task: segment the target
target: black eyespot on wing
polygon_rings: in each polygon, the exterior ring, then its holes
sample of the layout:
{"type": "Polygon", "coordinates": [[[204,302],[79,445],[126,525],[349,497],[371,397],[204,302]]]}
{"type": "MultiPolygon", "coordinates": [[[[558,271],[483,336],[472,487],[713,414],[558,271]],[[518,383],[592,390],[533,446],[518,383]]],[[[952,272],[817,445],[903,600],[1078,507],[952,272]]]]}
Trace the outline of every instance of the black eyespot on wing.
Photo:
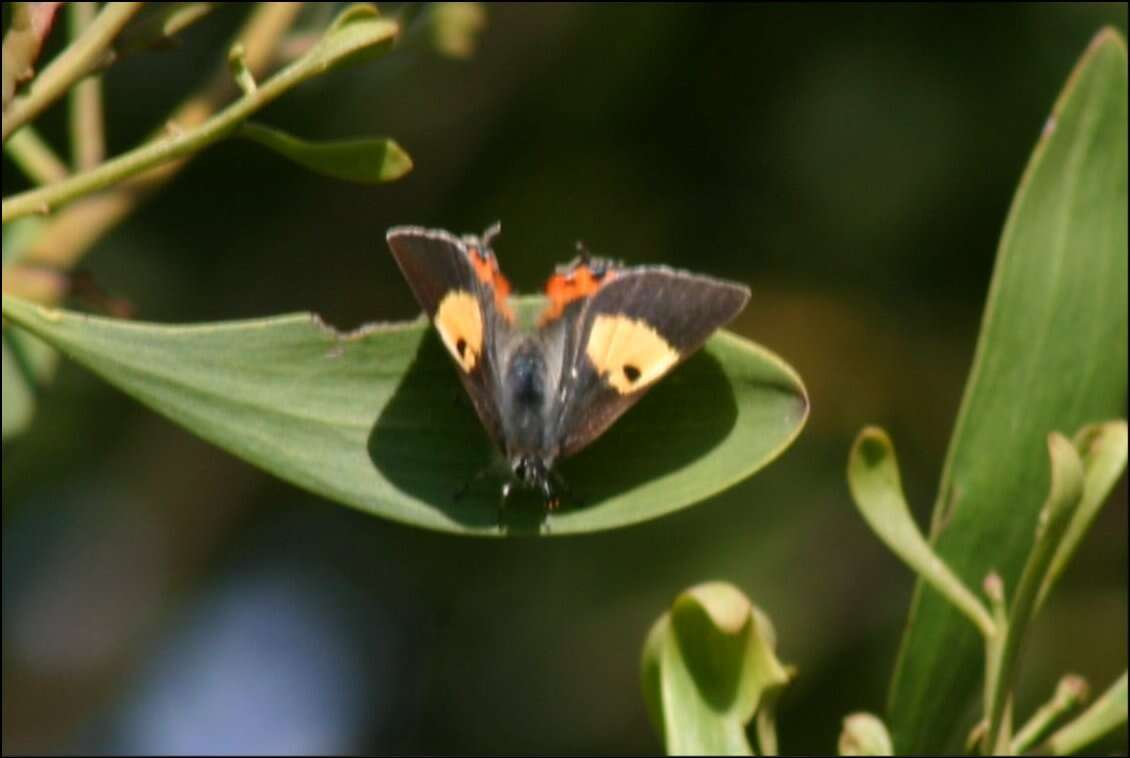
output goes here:
{"type": "Polygon", "coordinates": [[[467,347],[467,343],[465,339],[459,338],[456,344],[456,349],[460,358],[463,358],[467,347]]]}
{"type": "Polygon", "coordinates": [[[625,377],[630,382],[634,382],[639,378],[641,373],[639,368],[633,365],[624,365],[622,370],[625,377]]]}

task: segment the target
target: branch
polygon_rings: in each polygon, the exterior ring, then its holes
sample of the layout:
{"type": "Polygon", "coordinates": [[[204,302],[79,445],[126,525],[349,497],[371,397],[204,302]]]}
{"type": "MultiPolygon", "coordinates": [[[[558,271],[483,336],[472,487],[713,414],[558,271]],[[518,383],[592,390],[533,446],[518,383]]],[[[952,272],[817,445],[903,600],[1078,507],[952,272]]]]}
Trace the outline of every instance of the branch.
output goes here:
{"type": "MultiPolygon", "coordinates": [[[[73,204],[46,222],[27,251],[27,259],[64,269],[70,268],[90,246],[127,217],[133,210],[186,165],[189,157],[160,166],[104,192],[73,204]]],[[[256,6],[234,38],[245,45],[245,63],[252,72],[260,75],[266,71],[279,39],[291,26],[301,7],[301,3],[264,3],[256,6]]],[[[215,73],[209,83],[183,102],[166,120],[188,127],[200,124],[237,91],[225,62],[215,73]]],[[[159,130],[151,139],[156,139],[163,133],[159,130]]]]}
{"type": "Polygon", "coordinates": [[[329,31],[322,41],[305,56],[283,69],[252,92],[247,92],[221,112],[194,129],[181,131],[181,125],[177,124],[177,133],[141,146],[86,172],[49,186],[25,192],[3,202],[2,222],[37,212],[46,213],[75,199],[113,185],[163,163],[195,153],[234,132],[243,121],[290,89],[357,53],[393,40],[398,28],[394,22],[373,18],[364,23],[350,24],[329,31]]]}
{"type": "Polygon", "coordinates": [[[60,2],[20,2],[12,4],[11,22],[3,41],[2,92],[2,106],[6,110],[14,95],[18,85],[32,77],[34,73],[33,65],[39,54],[44,40],[50,31],[60,2]]]}
{"type": "MultiPolygon", "coordinates": [[[[70,90],[69,119],[72,164],[76,170],[87,170],[101,163],[105,156],[104,127],[101,78],[95,74],[81,80],[70,90]]],[[[96,8],[92,3],[74,2],[68,5],[69,32],[72,40],[79,40],[95,19],[96,8]]]]}
{"type": "Polygon", "coordinates": [[[67,167],[33,127],[28,126],[16,134],[4,146],[4,150],[28,178],[37,184],[43,185],[64,180],[69,174],[67,167]]]}
{"type": "Polygon", "coordinates": [[[131,17],[140,10],[142,3],[108,3],[85,33],[55,58],[31,83],[25,93],[13,99],[3,113],[2,124],[2,138],[5,142],[15,130],[33,120],[95,66],[106,52],[116,35],[131,17]]]}

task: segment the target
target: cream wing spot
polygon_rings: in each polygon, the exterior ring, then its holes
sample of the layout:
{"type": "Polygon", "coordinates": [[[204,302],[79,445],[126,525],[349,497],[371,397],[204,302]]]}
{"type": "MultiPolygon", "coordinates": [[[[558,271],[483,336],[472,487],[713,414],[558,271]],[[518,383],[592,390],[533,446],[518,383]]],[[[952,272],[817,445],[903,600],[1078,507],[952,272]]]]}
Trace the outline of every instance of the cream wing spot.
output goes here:
{"type": "Polygon", "coordinates": [[[586,348],[586,354],[598,372],[619,394],[627,394],[639,391],[667,373],[679,360],[679,353],[651,327],[646,322],[621,315],[598,315],[594,320],[586,348]]]}
{"type": "Polygon", "coordinates": [[[483,319],[477,299],[466,291],[459,290],[450,292],[441,300],[434,317],[434,324],[448,350],[465,372],[469,372],[473,370],[481,353],[483,341],[483,319]]]}

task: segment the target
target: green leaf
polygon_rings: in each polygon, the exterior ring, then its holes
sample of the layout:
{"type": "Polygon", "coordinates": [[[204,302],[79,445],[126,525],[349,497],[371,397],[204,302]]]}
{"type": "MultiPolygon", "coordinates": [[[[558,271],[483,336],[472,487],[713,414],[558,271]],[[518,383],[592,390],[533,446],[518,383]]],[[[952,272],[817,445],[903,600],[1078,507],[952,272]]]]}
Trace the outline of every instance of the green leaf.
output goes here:
{"type": "Polygon", "coordinates": [[[1067,755],[1077,752],[1127,722],[1128,714],[1127,673],[1124,671],[1120,678],[1082,714],[1072,721],[1058,730],[1047,740],[1047,751],[1053,755],[1067,755]]]}
{"type": "Polygon", "coordinates": [[[946,597],[987,637],[995,633],[994,623],[987,609],[934,552],[914,522],[903,492],[897,462],[891,441],[883,429],[867,426],[857,437],[849,456],[848,481],[853,498],[865,520],[880,539],[924,580],[946,597]]]}
{"type": "Polygon", "coordinates": [[[392,181],[406,175],[413,167],[411,158],[396,142],[388,138],[366,138],[315,143],[298,139],[283,132],[257,124],[244,123],[237,134],[267,147],[314,172],[343,180],[373,184],[392,181]]]}
{"type": "Polygon", "coordinates": [[[753,753],[744,729],[767,699],[774,698],[793,676],[791,670],[780,663],[775,654],[775,636],[768,618],[738,590],[727,583],[715,582],[696,586],[679,595],[670,612],[664,614],[654,625],[645,644],[642,663],[644,695],[652,721],[663,740],[668,755],[748,755],[753,753]]]}
{"type": "Polygon", "coordinates": [[[889,733],[881,719],[871,713],[859,712],[850,715],[844,719],[844,724],[838,743],[838,754],[844,756],[893,755],[893,749],[889,733]]]}
{"type": "MultiPolygon", "coordinates": [[[[47,309],[4,296],[3,315],[147,405],[221,447],[293,483],[328,498],[397,521],[456,533],[492,535],[537,532],[542,520],[542,503],[531,495],[515,499],[505,511],[504,530],[498,530],[498,483],[482,482],[457,501],[453,494],[491,460],[492,449],[439,339],[425,321],[370,326],[348,334],[338,333],[308,314],[193,326],[168,326],[112,320],[47,309]]],[[[566,507],[547,518],[548,531],[555,535],[611,528],[646,520],[697,503],[745,478],[772,460],[797,436],[807,416],[807,398],[798,376],[778,358],[745,340],[723,331],[650,393],[593,446],[563,463],[562,473],[583,503],[566,507]]],[[[539,297],[516,301],[523,321],[533,321],[543,302],[539,297]]]]}
{"type": "Polygon", "coordinates": [[[1110,492],[1121,476],[1126,464],[1128,443],[1127,424],[1123,419],[1104,423],[1088,425],[1076,434],[1073,441],[1084,467],[1084,489],[1082,501],[1075,512],[1067,531],[1060,542],[1055,556],[1043,582],[1037,604],[1037,610],[1044,601],[1108,497],[1110,492]]]}
{"type": "Polygon", "coordinates": [[[324,71],[373,59],[382,55],[392,47],[400,30],[397,22],[380,18],[377,8],[373,4],[359,3],[348,6],[338,14],[323,36],[308,55],[311,63],[324,71]]]}
{"type": "Polygon", "coordinates": [[[40,341],[23,332],[5,327],[2,338],[2,439],[7,440],[26,430],[33,418],[36,408],[39,389],[52,379],[58,360],[58,353],[40,341]]]}
{"type": "MultiPolygon", "coordinates": [[[[994,568],[1009,586],[1016,586],[1048,483],[1047,469],[1039,453],[1050,431],[1078,429],[1084,424],[1121,415],[1127,388],[1127,64],[1125,44],[1113,29],[1100,33],[1080,61],[1056,103],[1018,189],[1003,232],[977,350],[948,454],[933,518],[933,548],[966,584],[977,584],[994,568]]],[[[898,753],[935,752],[960,748],[961,724],[975,695],[982,661],[981,642],[957,610],[920,580],[889,695],[889,721],[898,753]]]]}

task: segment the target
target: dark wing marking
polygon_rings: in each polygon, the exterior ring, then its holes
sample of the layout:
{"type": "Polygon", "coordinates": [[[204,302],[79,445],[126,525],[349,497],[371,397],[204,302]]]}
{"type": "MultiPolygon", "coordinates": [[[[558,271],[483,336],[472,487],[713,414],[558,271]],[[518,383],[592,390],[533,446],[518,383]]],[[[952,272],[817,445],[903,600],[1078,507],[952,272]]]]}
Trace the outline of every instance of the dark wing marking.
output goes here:
{"type": "Polygon", "coordinates": [[[564,337],[562,373],[558,386],[560,409],[556,425],[559,458],[572,455],[593,441],[644,395],[649,388],[703,345],[713,332],[731,321],[744,307],[750,295],[747,286],[661,267],[638,267],[616,271],[616,277],[601,286],[590,298],[574,304],[564,314],[562,320],[573,322],[564,337]]]}
{"type": "Polygon", "coordinates": [[[497,446],[504,446],[499,408],[501,357],[513,334],[506,297],[510,289],[498,268],[489,244],[496,231],[489,229],[482,239],[470,236],[460,239],[445,231],[406,226],[390,228],[386,238],[393,254],[417,300],[435,326],[457,366],[457,372],[482,422],[497,446]]]}

